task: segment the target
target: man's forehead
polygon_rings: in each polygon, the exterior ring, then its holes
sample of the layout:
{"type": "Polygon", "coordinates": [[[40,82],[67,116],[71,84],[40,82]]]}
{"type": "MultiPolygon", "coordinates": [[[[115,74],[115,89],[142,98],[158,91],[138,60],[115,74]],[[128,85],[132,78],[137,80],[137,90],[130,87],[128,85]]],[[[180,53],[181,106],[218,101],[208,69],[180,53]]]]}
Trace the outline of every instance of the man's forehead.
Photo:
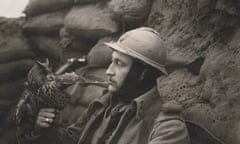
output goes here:
{"type": "Polygon", "coordinates": [[[122,59],[121,60],[123,59],[124,61],[126,59],[127,60],[131,60],[133,59],[129,56],[125,54],[118,51],[113,51],[112,56],[112,58],[122,59]]]}

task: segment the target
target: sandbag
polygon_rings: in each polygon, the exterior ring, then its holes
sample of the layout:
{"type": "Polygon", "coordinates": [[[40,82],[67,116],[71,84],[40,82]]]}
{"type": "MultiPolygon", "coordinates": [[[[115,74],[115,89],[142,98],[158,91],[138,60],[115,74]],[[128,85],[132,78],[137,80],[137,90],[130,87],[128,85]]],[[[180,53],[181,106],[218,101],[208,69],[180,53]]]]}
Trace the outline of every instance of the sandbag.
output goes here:
{"type": "Polygon", "coordinates": [[[58,33],[60,29],[63,25],[65,16],[67,12],[68,11],[59,11],[61,12],[57,12],[46,14],[41,15],[33,17],[32,17],[26,20],[26,22],[23,26],[23,28],[24,32],[29,33],[45,34],[52,33],[58,33]]]}
{"type": "Polygon", "coordinates": [[[106,37],[102,39],[100,39],[96,45],[92,48],[88,55],[87,60],[89,66],[100,67],[107,67],[111,62],[111,58],[113,50],[103,43],[105,42],[116,41],[117,37],[118,36],[112,36],[110,37],[106,37]]]}
{"type": "Polygon", "coordinates": [[[24,58],[33,58],[34,56],[32,52],[31,53],[31,48],[27,40],[22,34],[22,25],[24,22],[25,21],[21,18],[22,19],[14,19],[0,18],[0,63],[3,63],[18,60],[24,58]]]}
{"type": "Polygon", "coordinates": [[[26,80],[26,78],[24,78],[19,80],[13,81],[12,81],[0,84],[0,99],[3,100],[10,100],[14,101],[18,100],[18,99],[20,96],[24,88],[24,83],[26,80]]]}
{"type": "Polygon", "coordinates": [[[35,54],[31,51],[26,49],[3,49],[5,50],[0,50],[0,63],[11,62],[9,61],[14,61],[26,58],[30,58],[31,59],[35,58],[35,54]]]}
{"type": "MultiPolygon", "coordinates": [[[[17,32],[15,36],[10,35],[10,36],[6,34],[5,36],[4,33],[1,35],[0,36],[0,54],[1,52],[0,57],[1,57],[6,54],[7,55],[17,55],[13,53],[15,52],[14,51],[20,52],[21,51],[26,51],[24,52],[31,51],[31,48],[27,40],[22,36],[18,36],[17,32]]],[[[5,58],[1,58],[2,60],[5,58]]]]}
{"type": "Polygon", "coordinates": [[[69,12],[65,18],[64,23],[64,25],[67,31],[77,36],[82,38],[93,39],[98,39],[105,36],[115,33],[119,31],[119,27],[117,23],[111,19],[111,13],[107,11],[108,10],[104,7],[97,5],[86,5],[84,6],[79,6],[75,7],[69,12]]]}
{"type": "Polygon", "coordinates": [[[64,9],[69,8],[74,2],[74,0],[30,0],[27,6],[25,7],[24,12],[28,18],[28,16],[33,16],[45,13],[53,12],[64,9]]]}
{"type": "Polygon", "coordinates": [[[131,28],[140,26],[145,19],[146,18],[147,18],[151,8],[152,0],[111,0],[109,3],[109,8],[113,13],[114,18],[115,20],[123,22],[123,25],[124,23],[126,27],[131,27],[131,28]]]}
{"type": "Polygon", "coordinates": [[[94,45],[95,43],[96,45],[96,41],[92,41],[85,39],[78,38],[75,36],[66,31],[65,27],[64,29],[63,27],[60,31],[60,44],[63,48],[79,51],[89,51],[94,45]]]}
{"type": "Polygon", "coordinates": [[[84,4],[91,3],[98,2],[98,0],[74,0],[74,2],[80,4],[84,4]]]}
{"type": "Polygon", "coordinates": [[[84,51],[69,49],[65,48],[64,49],[60,43],[60,38],[56,36],[32,36],[28,39],[30,39],[36,52],[39,51],[38,54],[39,52],[43,53],[39,55],[44,56],[52,60],[58,60],[56,61],[66,62],[68,58],[78,58],[87,55],[88,51],[84,51]]]}
{"type": "Polygon", "coordinates": [[[51,59],[60,60],[61,56],[61,45],[59,43],[60,39],[58,37],[54,36],[33,36],[29,37],[29,39],[32,43],[34,45],[32,46],[33,48],[36,52],[37,53],[38,51],[42,52],[45,56],[51,59]]]}
{"type": "Polygon", "coordinates": [[[15,62],[4,63],[0,64],[0,83],[3,83],[8,81],[12,81],[26,77],[28,72],[35,63],[35,61],[31,59],[21,59],[23,60],[13,61],[15,62]]]}

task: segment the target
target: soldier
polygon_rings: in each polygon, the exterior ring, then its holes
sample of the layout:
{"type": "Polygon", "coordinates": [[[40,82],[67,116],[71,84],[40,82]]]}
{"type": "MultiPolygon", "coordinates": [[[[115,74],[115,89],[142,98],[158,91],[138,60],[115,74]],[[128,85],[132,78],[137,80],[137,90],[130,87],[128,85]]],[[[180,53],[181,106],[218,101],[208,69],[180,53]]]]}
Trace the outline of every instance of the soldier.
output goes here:
{"type": "Polygon", "coordinates": [[[41,109],[36,120],[36,130],[29,134],[28,141],[31,143],[35,142],[46,143],[44,136],[51,137],[51,143],[49,140],[48,143],[87,144],[155,144],[186,144],[190,143],[186,126],[179,116],[175,112],[167,111],[168,107],[163,107],[163,102],[156,87],[156,78],[162,75],[167,75],[167,72],[165,68],[166,54],[166,49],[168,45],[160,38],[158,32],[150,28],[144,27],[129,31],[122,35],[117,42],[104,43],[114,50],[112,54],[112,62],[106,72],[108,78],[109,86],[102,96],[91,103],[86,112],[77,122],[66,129],[61,129],[59,128],[47,135],[45,133],[52,127],[55,115],[54,109],[50,108],[41,109]],[[55,131],[57,134],[53,135],[55,131]]]}

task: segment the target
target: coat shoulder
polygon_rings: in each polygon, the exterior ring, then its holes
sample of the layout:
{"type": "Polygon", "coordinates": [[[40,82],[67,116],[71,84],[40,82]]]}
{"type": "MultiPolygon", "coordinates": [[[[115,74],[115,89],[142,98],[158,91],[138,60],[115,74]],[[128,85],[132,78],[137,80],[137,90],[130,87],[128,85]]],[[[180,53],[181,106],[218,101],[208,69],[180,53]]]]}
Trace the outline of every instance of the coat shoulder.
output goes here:
{"type": "Polygon", "coordinates": [[[182,120],[181,115],[180,117],[180,113],[181,113],[183,109],[181,105],[177,102],[175,101],[171,101],[169,102],[168,102],[162,105],[161,110],[160,112],[155,120],[157,122],[172,120],[182,120]]]}
{"type": "Polygon", "coordinates": [[[162,105],[162,109],[155,120],[154,124],[149,140],[149,144],[165,143],[172,144],[189,144],[189,138],[187,128],[185,122],[181,116],[180,115],[182,108],[177,102],[172,102],[174,101],[170,102],[169,102],[162,105]]]}

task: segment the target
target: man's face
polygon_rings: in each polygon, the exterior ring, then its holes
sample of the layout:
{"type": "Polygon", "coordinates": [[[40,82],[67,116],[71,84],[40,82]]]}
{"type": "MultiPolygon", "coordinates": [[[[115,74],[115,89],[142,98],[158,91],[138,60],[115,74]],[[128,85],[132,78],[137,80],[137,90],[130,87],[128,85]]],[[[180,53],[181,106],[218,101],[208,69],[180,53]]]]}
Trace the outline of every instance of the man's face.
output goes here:
{"type": "Polygon", "coordinates": [[[106,72],[107,76],[108,74],[108,79],[110,83],[108,87],[108,91],[114,93],[118,91],[121,87],[122,86],[125,79],[129,72],[133,62],[133,59],[130,57],[122,53],[114,51],[112,55],[112,62],[108,68],[106,72]]]}

